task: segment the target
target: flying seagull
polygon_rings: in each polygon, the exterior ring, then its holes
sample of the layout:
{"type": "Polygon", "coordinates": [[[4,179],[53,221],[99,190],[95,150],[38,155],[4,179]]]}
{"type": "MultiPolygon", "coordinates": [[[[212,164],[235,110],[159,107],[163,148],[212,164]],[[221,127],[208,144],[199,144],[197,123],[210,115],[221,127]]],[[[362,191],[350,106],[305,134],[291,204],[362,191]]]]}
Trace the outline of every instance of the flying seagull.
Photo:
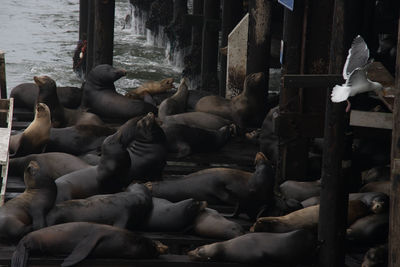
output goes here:
{"type": "Polygon", "coordinates": [[[370,81],[367,77],[366,69],[369,57],[369,50],[366,43],[359,34],[353,41],[351,48],[349,50],[348,54],[343,70],[343,78],[347,81],[342,85],[337,85],[333,88],[331,96],[331,100],[336,103],[345,101],[349,102],[346,108],[347,113],[350,109],[350,103],[347,98],[360,93],[371,91],[375,91],[377,92],[383,90],[383,86],[377,82],[370,81]]]}

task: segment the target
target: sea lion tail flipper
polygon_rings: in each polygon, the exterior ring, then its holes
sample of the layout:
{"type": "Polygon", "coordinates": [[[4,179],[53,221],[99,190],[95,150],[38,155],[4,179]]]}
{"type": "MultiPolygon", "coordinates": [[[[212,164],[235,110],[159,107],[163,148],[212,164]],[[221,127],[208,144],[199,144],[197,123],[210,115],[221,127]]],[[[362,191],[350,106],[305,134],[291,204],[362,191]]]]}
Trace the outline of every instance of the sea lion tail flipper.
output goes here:
{"type": "Polygon", "coordinates": [[[24,240],[21,240],[17,246],[12,256],[11,263],[11,267],[25,267],[27,263],[29,256],[29,248],[26,247],[26,242],[25,244],[24,240]]]}
{"type": "Polygon", "coordinates": [[[86,258],[91,252],[102,238],[104,236],[100,233],[92,233],[87,236],[82,240],[78,243],[69,256],[65,258],[61,265],[62,267],[71,266],[72,266],[78,263],[86,258]]]}

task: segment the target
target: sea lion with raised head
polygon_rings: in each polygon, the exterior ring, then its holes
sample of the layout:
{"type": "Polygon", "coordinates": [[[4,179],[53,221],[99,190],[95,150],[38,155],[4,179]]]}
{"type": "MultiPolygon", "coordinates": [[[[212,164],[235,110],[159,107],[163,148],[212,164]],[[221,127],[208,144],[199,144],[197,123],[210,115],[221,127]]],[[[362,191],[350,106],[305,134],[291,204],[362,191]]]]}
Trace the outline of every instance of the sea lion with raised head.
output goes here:
{"type": "Polygon", "coordinates": [[[10,140],[9,153],[11,158],[23,156],[34,153],[42,153],[50,138],[50,130],[51,126],[50,111],[47,105],[43,103],[37,103],[35,113],[35,118],[30,124],[22,133],[10,136],[10,140]]]}
{"type": "Polygon", "coordinates": [[[166,116],[182,113],[185,112],[186,108],[186,103],[188,95],[188,81],[184,78],[183,78],[175,94],[161,102],[162,103],[159,105],[158,116],[162,121],[166,116]]]}
{"type": "Polygon", "coordinates": [[[174,79],[172,78],[167,78],[160,81],[153,81],[147,82],[141,85],[136,89],[129,91],[125,96],[129,98],[136,99],[143,99],[143,98],[146,92],[147,93],[151,95],[159,94],[167,91],[176,87],[173,85],[174,79]]]}
{"type": "Polygon", "coordinates": [[[137,259],[154,258],[161,254],[165,253],[167,249],[165,245],[124,229],[119,228],[108,225],[84,222],[74,222],[47,227],[31,233],[25,236],[18,244],[13,254],[11,261],[11,266],[20,267],[26,266],[30,253],[37,255],[68,255],[61,264],[63,267],[77,264],[88,257],[116,258],[137,259]]]}
{"type": "Polygon", "coordinates": [[[31,161],[25,171],[24,177],[25,187],[25,191],[18,196],[6,202],[0,209],[0,240],[3,242],[15,241],[19,239],[24,235],[33,230],[37,230],[46,226],[46,222],[45,218],[47,213],[53,206],[56,198],[57,190],[54,180],[43,173],[41,168],[36,161],[31,161]]]}

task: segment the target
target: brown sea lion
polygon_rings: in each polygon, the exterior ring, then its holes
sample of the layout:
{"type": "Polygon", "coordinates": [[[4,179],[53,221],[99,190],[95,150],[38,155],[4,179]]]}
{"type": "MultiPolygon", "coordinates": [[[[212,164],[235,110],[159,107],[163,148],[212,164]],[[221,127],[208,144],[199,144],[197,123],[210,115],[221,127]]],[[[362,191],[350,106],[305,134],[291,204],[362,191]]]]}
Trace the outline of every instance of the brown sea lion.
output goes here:
{"type": "Polygon", "coordinates": [[[274,172],[270,162],[260,151],[255,158],[255,170],[253,174],[245,171],[226,168],[214,168],[202,170],[185,176],[180,179],[156,182],[150,182],[146,184],[152,192],[153,196],[166,199],[175,202],[190,198],[206,201],[210,204],[219,204],[223,203],[237,206],[236,214],[244,212],[254,219],[262,206],[269,205],[273,198],[274,172]]]}
{"type": "Polygon", "coordinates": [[[10,157],[18,157],[27,155],[33,153],[41,153],[44,149],[48,142],[50,138],[50,127],[51,129],[50,111],[47,105],[43,103],[36,104],[35,116],[34,120],[30,124],[22,133],[16,135],[12,135],[10,139],[10,143],[9,150],[10,157]]]}
{"type": "Polygon", "coordinates": [[[46,172],[47,175],[53,179],[57,179],[59,177],[71,172],[91,166],[85,162],[77,157],[66,153],[54,152],[49,152],[51,153],[32,154],[22,157],[10,159],[9,164],[9,168],[8,175],[23,177],[23,173],[29,162],[33,160],[37,161],[42,168],[42,171],[46,172]]]}
{"type": "Polygon", "coordinates": [[[136,116],[147,114],[149,112],[157,113],[156,107],[141,100],[130,99],[116,92],[114,82],[126,74],[126,70],[115,68],[107,64],[103,64],[97,66],[91,70],[83,87],[82,107],[87,108],[89,112],[92,112],[98,115],[102,118],[118,122],[124,122],[136,116]]]}
{"type": "Polygon", "coordinates": [[[56,82],[48,76],[34,76],[34,80],[39,88],[39,93],[37,99],[37,103],[44,103],[49,106],[51,113],[52,126],[58,128],[82,124],[99,125],[103,124],[102,120],[96,115],[92,113],[87,112],[81,109],[70,109],[63,107],[59,101],[57,94],[57,89],[56,82]]]}
{"type": "MultiPolygon", "coordinates": [[[[319,205],[315,205],[295,211],[286,215],[278,217],[264,217],[258,218],[255,224],[251,227],[250,232],[287,232],[302,228],[313,229],[317,228],[319,217],[319,205]]],[[[356,220],[372,212],[361,200],[355,200],[353,201],[349,201],[348,210],[348,216],[347,220],[349,226],[356,220]]]]}
{"type": "Polygon", "coordinates": [[[175,94],[161,102],[160,106],[159,104],[158,116],[162,121],[167,116],[181,113],[185,112],[186,108],[186,104],[188,95],[188,82],[186,78],[183,78],[175,94]]]}
{"type": "Polygon", "coordinates": [[[316,248],[316,237],[309,231],[301,229],[286,233],[251,233],[240,236],[230,240],[202,246],[193,250],[188,253],[189,257],[194,260],[211,261],[237,262],[247,264],[262,263],[267,264],[276,263],[291,264],[307,263],[315,256],[316,248]]]}
{"type": "Polygon", "coordinates": [[[208,113],[204,112],[187,112],[178,114],[170,115],[163,118],[163,123],[168,124],[183,124],[192,127],[207,129],[212,130],[217,130],[224,126],[231,125],[232,121],[213,114],[208,113]]]}
{"type": "Polygon", "coordinates": [[[97,195],[84,199],[74,200],[70,200],[59,203],[54,206],[47,215],[46,219],[49,226],[52,225],[70,222],[92,222],[112,225],[118,227],[128,229],[133,229],[135,225],[142,224],[144,220],[150,212],[152,205],[152,199],[150,191],[143,185],[139,184],[134,184],[129,186],[129,190],[126,192],[121,192],[113,194],[97,195]]]}
{"type": "Polygon", "coordinates": [[[19,239],[24,235],[33,230],[37,230],[46,226],[46,222],[45,217],[47,213],[52,207],[56,198],[57,190],[54,180],[43,173],[37,162],[31,161],[25,171],[24,177],[25,187],[25,191],[18,196],[6,202],[0,209],[0,240],[3,242],[15,241],[19,239]]]}
{"type": "Polygon", "coordinates": [[[207,96],[202,98],[197,102],[195,110],[214,114],[222,117],[226,119],[231,120],[241,128],[245,128],[250,126],[259,127],[261,126],[262,122],[266,115],[266,110],[264,101],[265,85],[265,78],[263,73],[254,73],[247,76],[244,83],[244,89],[242,93],[230,100],[217,96],[207,96]]]}
{"type": "Polygon", "coordinates": [[[204,237],[217,239],[221,239],[225,240],[234,238],[244,234],[245,232],[240,224],[227,219],[215,210],[207,208],[199,214],[194,221],[193,226],[193,230],[195,234],[204,237]]]}
{"type": "Polygon", "coordinates": [[[155,81],[147,82],[141,85],[136,89],[132,90],[125,95],[126,97],[134,99],[143,99],[143,98],[146,92],[147,93],[151,95],[158,94],[165,92],[176,87],[173,85],[174,79],[172,78],[167,78],[160,81],[155,81]]]}
{"type": "Polygon", "coordinates": [[[68,255],[60,266],[71,266],[76,264],[88,257],[117,258],[135,259],[144,258],[155,258],[160,254],[166,252],[167,247],[160,243],[134,233],[127,230],[107,225],[84,222],[73,222],[44,228],[26,235],[18,244],[13,254],[11,261],[12,266],[25,267],[30,253],[42,255],[68,255]]]}

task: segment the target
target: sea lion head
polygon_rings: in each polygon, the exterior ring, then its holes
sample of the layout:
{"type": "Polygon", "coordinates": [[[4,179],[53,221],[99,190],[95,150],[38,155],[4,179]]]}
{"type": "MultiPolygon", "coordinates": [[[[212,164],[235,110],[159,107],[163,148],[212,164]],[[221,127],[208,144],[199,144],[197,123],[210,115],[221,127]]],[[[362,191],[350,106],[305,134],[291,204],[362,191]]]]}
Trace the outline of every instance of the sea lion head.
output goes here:
{"type": "Polygon", "coordinates": [[[381,194],[374,197],[371,202],[371,209],[375,214],[379,214],[387,211],[389,207],[389,197],[385,194],[381,194]]]}
{"type": "Polygon", "coordinates": [[[368,250],[364,257],[363,263],[362,263],[361,267],[382,267],[387,266],[387,259],[388,249],[387,244],[385,245],[381,245],[377,247],[372,248],[368,250]]]}
{"type": "Polygon", "coordinates": [[[221,255],[221,251],[218,249],[219,245],[218,243],[213,243],[215,244],[212,244],[201,246],[193,250],[188,252],[188,255],[191,260],[206,261],[215,260],[219,258],[218,256],[221,255]]]}
{"type": "Polygon", "coordinates": [[[160,81],[161,86],[165,91],[176,87],[173,85],[174,79],[172,78],[167,78],[160,81]]]}
{"type": "Polygon", "coordinates": [[[137,123],[134,139],[145,143],[158,142],[163,141],[166,139],[165,135],[163,131],[157,122],[154,113],[150,112],[147,115],[140,119],[137,123]]]}
{"type": "Polygon", "coordinates": [[[110,65],[106,64],[102,64],[100,65],[99,65],[94,68],[89,72],[87,80],[94,84],[102,86],[108,86],[113,85],[114,82],[120,78],[124,76],[126,76],[127,72],[126,70],[120,68],[116,68],[110,65]]]}
{"type": "Polygon", "coordinates": [[[38,189],[46,187],[49,187],[49,185],[55,185],[53,179],[52,179],[43,172],[37,161],[30,161],[30,162],[26,169],[25,168],[24,176],[24,180],[26,188],[27,189],[38,189]]]}
{"type": "Polygon", "coordinates": [[[35,118],[48,118],[50,121],[50,110],[48,106],[44,103],[38,103],[36,106],[35,114],[35,118]]]}
{"type": "Polygon", "coordinates": [[[55,88],[56,88],[56,82],[48,76],[44,75],[45,76],[34,76],[34,80],[36,85],[40,88],[44,86],[46,86],[52,89],[55,88]]]}
{"type": "Polygon", "coordinates": [[[49,103],[58,102],[57,90],[57,86],[55,81],[48,76],[34,76],[34,80],[36,84],[39,88],[39,93],[37,98],[37,102],[43,102],[49,104],[49,103]]]}
{"type": "Polygon", "coordinates": [[[248,183],[249,191],[253,194],[261,196],[268,196],[266,195],[272,196],[272,193],[275,181],[274,176],[274,172],[272,164],[262,152],[258,152],[256,155],[255,160],[256,169],[248,183]]]}
{"type": "Polygon", "coordinates": [[[252,93],[256,92],[259,93],[263,93],[265,88],[265,76],[263,72],[257,72],[259,73],[254,73],[247,75],[245,79],[243,88],[244,88],[243,92],[247,93],[252,92],[252,93]]]}

